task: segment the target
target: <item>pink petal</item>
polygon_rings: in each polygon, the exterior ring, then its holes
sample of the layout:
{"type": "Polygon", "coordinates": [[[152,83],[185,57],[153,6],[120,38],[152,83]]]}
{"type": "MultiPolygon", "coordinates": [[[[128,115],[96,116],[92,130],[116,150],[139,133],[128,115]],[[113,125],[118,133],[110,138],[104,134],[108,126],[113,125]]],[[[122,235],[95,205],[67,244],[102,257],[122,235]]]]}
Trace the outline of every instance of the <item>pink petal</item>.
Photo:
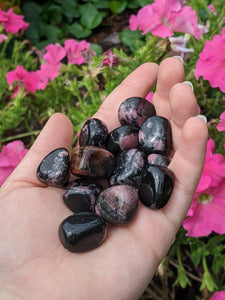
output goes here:
{"type": "Polygon", "coordinates": [[[137,30],[138,26],[137,17],[133,14],[132,14],[129,19],[129,26],[130,30],[134,31],[137,30]]]}
{"type": "Polygon", "coordinates": [[[46,63],[52,64],[56,64],[62,60],[66,55],[66,51],[60,44],[56,43],[57,44],[50,44],[45,48],[47,51],[47,53],[42,57],[48,62],[46,63]]]}
{"type": "Polygon", "coordinates": [[[8,72],[6,76],[7,83],[10,85],[12,85],[12,83],[16,81],[21,82],[23,82],[28,75],[29,77],[29,72],[22,67],[24,66],[20,66],[18,65],[15,70],[11,71],[8,72]]]}
{"type": "Polygon", "coordinates": [[[54,79],[54,78],[58,77],[59,74],[59,70],[61,66],[61,62],[54,64],[48,64],[50,63],[44,64],[42,64],[40,70],[39,70],[36,72],[39,77],[40,77],[42,81],[46,81],[46,79],[50,79],[52,82],[54,79]]]}
{"type": "Polygon", "coordinates": [[[29,25],[27,22],[23,21],[24,17],[25,16],[15,14],[12,9],[11,7],[7,12],[3,12],[3,17],[8,20],[6,20],[2,21],[2,23],[6,31],[6,32],[11,33],[16,33],[20,30],[22,31],[26,30],[29,25]]]}
{"type": "Polygon", "coordinates": [[[217,126],[217,130],[220,131],[225,131],[225,110],[220,116],[220,120],[221,120],[219,124],[217,126]]]}
{"type": "Polygon", "coordinates": [[[0,43],[3,42],[3,41],[8,39],[8,36],[3,34],[0,34],[0,43]]]}
{"type": "Polygon", "coordinates": [[[218,291],[213,294],[213,296],[208,300],[225,300],[225,291],[218,291]]]}

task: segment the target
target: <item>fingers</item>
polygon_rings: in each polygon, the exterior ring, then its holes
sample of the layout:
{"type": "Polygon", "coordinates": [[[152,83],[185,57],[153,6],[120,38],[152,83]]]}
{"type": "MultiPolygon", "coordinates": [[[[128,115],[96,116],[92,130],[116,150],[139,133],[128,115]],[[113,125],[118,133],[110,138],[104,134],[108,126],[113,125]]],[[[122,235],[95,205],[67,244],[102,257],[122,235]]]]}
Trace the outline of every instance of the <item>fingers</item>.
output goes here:
{"type": "Polygon", "coordinates": [[[47,154],[53,150],[60,147],[65,148],[69,151],[72,144],[73,134],[73,126],[71,122],[64,114],[56,113],[50,118],[27,154],[6,182],[5,185],[11,185],[12,181],[15,181],[15,184],[21,184],[19,183],[24,182],[23,184],[31,185],[46,186],[38,180],[36,176],[36,171],[40,163],[47,154]]]}
{"type": "Polygon", "coordinates": [[[141,97],[145,97],[151,89],[155,83],[157,78],[158,69],[158,65],[154,63],[145,63],[139,67],[124,79],[122,83],[118,87],[114,89],[103,103],[96,114],[92,117],[99,118],[107,124],[109,131],[113,130],[115,128],[120,126],[118,119],[118,110],[119,106],[126,98],[131,97],[137,96],[141,97]]]}
{"type": "Polygon", "coordinates": [[[156,109],[157,115],[165,117],[165,118],[170,119],[171,114],[170,113],[170,103],[169,101],[171,88],[177,83],[179,83],[183,82],[185,77],[183,65],[180,59],[173,57],[172,58],[168,58],[163,61],[162,62],[159,67],[158,74],[157,84],[156,87],[156,91],[153,98],[153,103],[156,109]]]}
{"type": "Polygon", "coordinates": [[[176,178],[174,190],[171,198],[169,203],[163,210],[169,219],[175,226],[179,227],[185,217],[190,205],[196,188],[200,179],[204,164],[205,158],[206,148],[208,137],[208,131],[206,123],[201,119],[196,117],[192,117],[186,121],[183,127],[177,151],[176,151],[169,167],[174,173],[176,178]]]}

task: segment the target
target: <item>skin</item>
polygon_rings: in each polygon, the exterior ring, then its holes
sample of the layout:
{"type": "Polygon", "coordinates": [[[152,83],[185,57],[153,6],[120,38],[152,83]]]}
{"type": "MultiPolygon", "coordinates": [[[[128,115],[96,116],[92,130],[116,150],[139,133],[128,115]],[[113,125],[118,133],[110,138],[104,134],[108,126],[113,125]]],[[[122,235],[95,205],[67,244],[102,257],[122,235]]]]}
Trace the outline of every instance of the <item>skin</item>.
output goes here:
{"type": "Polygon", "coordinates": [[[169,203],[161,211],[152,211],[140,204],[134,220],[126,226],[109,226],[107,239],[101,246],[92,251],[80,254],[71,253],[63,248],[59,240],[57,231],[60,222],[72,213],[66,206],[62,199],[62,190],[58,188],[47,187],[36,178],[36,169],[43,158],[51,151],[59,147],[70,149],[73,135],[73,128],[69,119],[61,114],[55,114],[49,120],[24,159],[0,189],[0,299],[47,299],[64,300],[81,299],[128,300],[137,299],[141,296],[163,258],[167,253],[184,218],[190,206],[194,192],[199,181],[203,167],[208,136],[207,125],[202,119],[194,117],[199,114],[195,97],[190,86],[184,84],[184,69],[181,61],[176,58],[170,58],[163,61],[159,66],[153,63],[146,63],[142,65],[133,72],[110,94],[94,117],[101,119],[108,125],[110,131],[119,126],[117,111],[121,102],[132,96],[138,96],[145,97],[157,80],[157,87],[153,101],[158,115],[168,118],[171,122],[173,139],[173,149],[171,155],[172,160],[169,167],[174,173],[176,178],[174,190],[169,203]]]}

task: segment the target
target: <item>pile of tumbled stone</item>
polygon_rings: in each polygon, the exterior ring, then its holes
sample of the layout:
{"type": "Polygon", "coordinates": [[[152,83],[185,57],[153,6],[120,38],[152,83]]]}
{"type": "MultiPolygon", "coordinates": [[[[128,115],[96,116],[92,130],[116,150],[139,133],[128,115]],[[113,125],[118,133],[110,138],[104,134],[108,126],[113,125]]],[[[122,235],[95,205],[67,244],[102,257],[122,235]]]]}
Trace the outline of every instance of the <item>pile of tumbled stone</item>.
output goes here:
{"type": "Polygon", "coordinates": [[[118,116],[121,126],[109,133],[106,124],[97,118],[91,118],[85,122],[81,130],[79,138],[79,147],[76,147],[71,156],[65,148],[58,148],[47,155],[40,164],[37,170],[37,176],[41,182],[57,187],[64,187],[63,201],[74,213],[61,222],[58,232],[60,240],[65,248],[72,252],[83,252],[91,250],[99,246],[105,240],[107,229],[107,223],[122,225],[129,223],[134,217],[140,201],[146,206],[152,209],[161,209],[168,203],[174,184],[174,176],[171,170],[167,168],[169,161],[168,157],[171,147],[171,129],[169,121],[165,117],[157,116],[153,104],[141,97],[132,97],[125,100],[119,107],[118,116]],[[79,178],[69,182],[71,173],[79,178]],[[104,185],[100,184],[104,178],[104,185]]]}

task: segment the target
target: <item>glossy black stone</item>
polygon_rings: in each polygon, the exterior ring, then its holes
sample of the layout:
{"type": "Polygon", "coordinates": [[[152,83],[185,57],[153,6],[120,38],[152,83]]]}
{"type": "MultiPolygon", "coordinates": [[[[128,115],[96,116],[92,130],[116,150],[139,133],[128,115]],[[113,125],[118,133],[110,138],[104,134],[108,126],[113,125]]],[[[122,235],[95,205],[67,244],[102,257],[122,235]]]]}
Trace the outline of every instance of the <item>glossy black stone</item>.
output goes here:
{"type": "Polygon", "coordinates": [[[38,167],[36,174],[38,179],[42,182],[48,185],[57,187],[61,187],[65,186],[68,182],[70,173],[69,174],[70,168],[70,156],[68,150],[64,148],[58,148],[49,153],[42,161],[38,167]]]}
{"type": "Polygon", "coordinates": [[[105,149],[94,146],[82,146],[74,151],[71,156],[71,171],[74,175],[82,177],[106,177],[110,176],[113,170],[115,162],[115,159],[113,154],[105,149]]]}
{"type": "Polygon", "coordinates": [[[118,110],[118,117],[121,124],[122,125],[127,125],[140,128],[146,119],[152,116],[156,115],[156,112],[153,104],[144,98],[138,97],[131,97],[122,102],[118,110]]]}
{"type": "Polygon", "coordinates": [[[166,156],[159,154],[150,154],[147,159],[148,159],[148,164],[153,165],[165,166],[166,168],[169,165],[170,161],[166,156]]]}
{"type": "Polygon", "coordinates": [[[141,172],[146,162],[145,154],[141,151],[137,149],[130,149],[120,153],[116,158],[116,161],[114,170],[112,174],[109,178],[109,181],[110,185],[128,184],[129,185],[137,186],[140,180],[141,172]]]}
{"type": "Polygon", "coordinates": [[[135,127],[131,127],[127,125],[119,127],[118,127],[108,134],[107,140],[105,146],[106,149],[114,154],[116,154],[122,151],[134,148],[138,148],[139,144],[139,140],[138,135],[139,129],[135,127]]]}
{"type": "Polygon", "coordinates": [[[91,118],[86,121],[82,127],[79,138],[79,142],[80,146],[90,145],[99,147],[103,147],[105,143],[107,137],[108,131],[106,124],[102,121],[96,118],[91,118]]]}
{"type": "Polygon", "coordinates": [[[58,234],[61,242],[64,248],[71,252],[77,253],[84,252],[92,250],[101,245],[104,240],[106,236],[106,225],[102,217],[92,212],[83,212],[75,214],[70,216],[63,220],[59,227],[58,234]]]}
{"type": "Polygon", "coordinates": [[[146,206],[152,209],[160,209],[164,207],[168,202],[172,193],[174,185],[174,175],[172,171],[166,167],[160,166],[155,166],[151,165],[144,168],[142,175],[142,180],[138,188],[138,192],[140,201],[146,206]]]}
{"type": "Polygon", "coordinates": [[[91,182],[87,180],[77,179],[70,183],[66,187],[63,195],[63,199],[65,203],[73,212],[77,213],[87,211],[94,211],[95,204],[96,200],[99,195],[103,190],[103,189],[99,184],[91,182]]]}
{"type": "Polygon", "coordinates": [[[163,155],[167,156],[171,148],[172,139],[171,126],[169,122],[166,118],[158,116],[154,116],[149,118],[143,123],[143,124],[139,132],[139,143],[140,149],[141,149],[147,154],[157,153],[163,155]]]}
{"type": "Polygon", "coordinates": [[[100,214],[103,218],[106,221],[116,225],[123,225],[129,223],[134,217],[138,207],[139,201],[138,194],[136,188],[128,185],[117,185],[119,186],[114,186],[104,190],[98,197],[96,203],[96,212],[100,214]]]}

